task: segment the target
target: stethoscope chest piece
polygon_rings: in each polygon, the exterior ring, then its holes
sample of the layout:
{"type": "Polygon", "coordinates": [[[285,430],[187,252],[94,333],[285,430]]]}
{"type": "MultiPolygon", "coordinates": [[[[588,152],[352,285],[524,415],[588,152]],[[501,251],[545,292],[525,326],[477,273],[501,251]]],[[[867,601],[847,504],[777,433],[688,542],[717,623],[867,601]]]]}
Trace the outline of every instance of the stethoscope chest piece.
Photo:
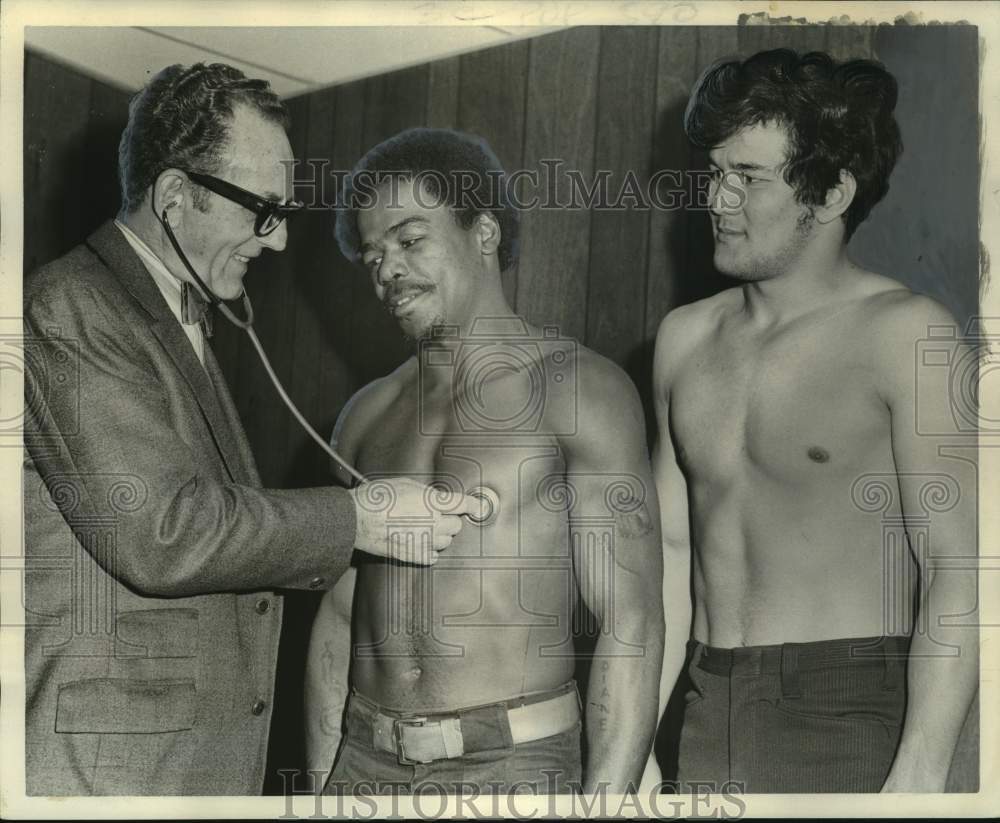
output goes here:
{"type": "Polygon", "coordinates": [[[481,510],[479,515],[467,514],[471,524],[482,527],[492,524],[498,518],[500,507],[500,501],[498,493],[488,486],[480,485],[468,490],[468,495],[478,498],[481,502],[481,510]]]}

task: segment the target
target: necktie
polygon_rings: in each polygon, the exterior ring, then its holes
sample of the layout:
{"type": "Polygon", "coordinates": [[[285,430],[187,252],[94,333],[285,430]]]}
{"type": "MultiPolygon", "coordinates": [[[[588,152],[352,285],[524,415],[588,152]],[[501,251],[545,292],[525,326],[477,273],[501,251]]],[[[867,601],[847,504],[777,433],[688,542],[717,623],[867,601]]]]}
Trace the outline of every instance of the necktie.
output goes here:
{"type": "Polygon", "coordinates": [[[212,317],[209,304],[191,283],[183,282],[181,292],[181,309],[182,323],[186,325],[198,323],[201,327],[203,333],[206,338],[212,338],[212,317]]]}

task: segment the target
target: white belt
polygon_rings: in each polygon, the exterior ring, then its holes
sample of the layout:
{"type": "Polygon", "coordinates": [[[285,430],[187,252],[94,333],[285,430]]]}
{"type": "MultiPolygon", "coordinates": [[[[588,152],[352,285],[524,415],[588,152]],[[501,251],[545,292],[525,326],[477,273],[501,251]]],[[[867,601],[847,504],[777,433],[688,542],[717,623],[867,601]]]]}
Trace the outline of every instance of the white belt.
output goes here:
{"type": "MultiPolygon", "coordinates": [[[[437,760],[458,757],[468,752],[504,748],[508,744],[499,730],[492,740],[479,738],[480,745],[470,748],[462,733],[462,716],[491,708],[488,706],[449,714],[437,714],[426,716],[402,717],[377,711],[372,717],[374,747],[395,754],[401,764],[429,763],[437,760]]],[[[511,741],[515,744],[530,742],[565,732],[574,727],[580,718],[579,700],[575,689],[544,700],[506,709],[511,741]]],[[[506,706],[502,703],[493,706],[506,706]]]]}

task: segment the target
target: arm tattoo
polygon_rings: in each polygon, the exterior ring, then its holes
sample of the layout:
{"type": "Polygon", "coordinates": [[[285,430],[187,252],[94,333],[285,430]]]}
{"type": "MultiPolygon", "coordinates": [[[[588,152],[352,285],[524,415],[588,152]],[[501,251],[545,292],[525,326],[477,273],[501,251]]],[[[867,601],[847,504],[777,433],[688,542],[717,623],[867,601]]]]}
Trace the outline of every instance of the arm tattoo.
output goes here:
{"type": "Polygon", "coordinates": [[[334,671],[335,658],[331,641],[325,641],[323,651],[321,655],[321,659],[322,667],[325,679],[333,679],[334,671]]]}
{"type": "MultiPolygon", "coordinates": [[[[601,690],[596,699],[588,699],[588,703],[594,711],[588,712],[588,721],[602,731],[607,731],[610,709],[607,701],[611,696],[608,687],[608,672],[611,664],[606,660],[601,662],[601,679],[600,686],[601,690]]],[[[597,685],[592,683],[592,690],[597,685]]]]}
{"type": "Polygon", "coordinates": [[[649,535],[653,529],[652,519],[647,505],[644,501],[636,508],[626,511],[616,511],[614,517],[616,527],[623,538],[630,539],[638,539],[649,535]]]}

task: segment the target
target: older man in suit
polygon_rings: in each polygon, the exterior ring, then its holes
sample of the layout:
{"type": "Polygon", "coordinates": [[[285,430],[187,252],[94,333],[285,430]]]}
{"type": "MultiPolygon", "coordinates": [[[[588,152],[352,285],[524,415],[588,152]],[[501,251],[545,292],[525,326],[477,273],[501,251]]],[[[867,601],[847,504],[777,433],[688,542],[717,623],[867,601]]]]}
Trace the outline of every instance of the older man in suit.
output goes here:
{"type": "Polygon", "coordinates": [[[394,508],[360,505],[362,492],[325,488],[283,491],[262,489],[246,439],[219,368],[192,308],[190,265],[222,300],[239,298],[248,263],[265,249],[283,250],[292,156],[283,107],[264,81],[250,80],[226,65],[165,68],[133,99],[120,150],[123,211],[73,251],[31,275],[25,283],[27,447],[24,493],[26,524],[26,757],[27,793],[35,795],[132,794],[252,794],[262,787],[281,618],[281,600],[273,588],[326,589],[345,571],[353,548],[400,559],[389,547],[390,515],[418,511],[432,519],[433,543],[402,559],[430,564],[461,527],[460,507],[446,515],[432,508],[426,487],[410,480],[387,481],[394,508]],[[189,261],[178,256],[171,235],[189,261]]]}

